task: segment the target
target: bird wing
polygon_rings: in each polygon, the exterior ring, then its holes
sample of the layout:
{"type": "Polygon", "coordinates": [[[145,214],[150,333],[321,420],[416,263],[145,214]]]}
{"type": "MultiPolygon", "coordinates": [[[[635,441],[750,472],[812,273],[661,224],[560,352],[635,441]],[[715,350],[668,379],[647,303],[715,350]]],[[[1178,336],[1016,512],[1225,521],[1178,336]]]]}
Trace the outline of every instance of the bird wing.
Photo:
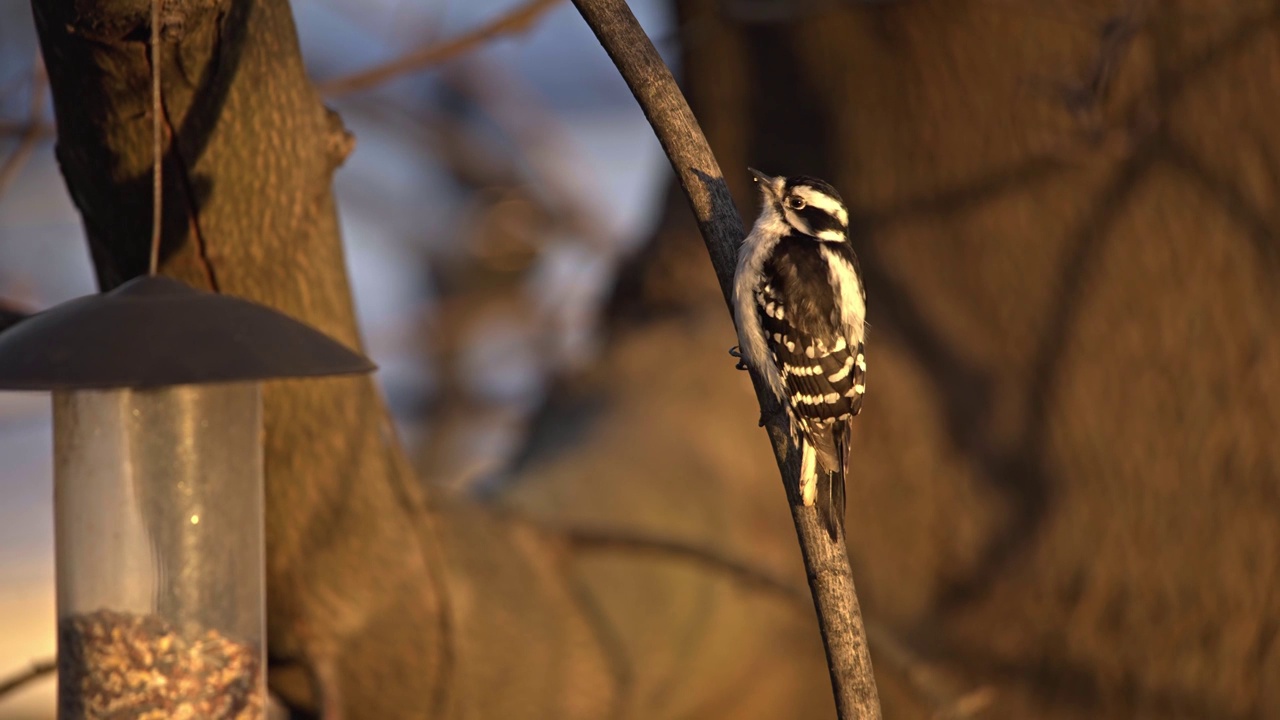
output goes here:
{"type": "Polygon", "coordinates": [[[802,324],[790,322],[787,308],[773,286],[766,283],[760,294],[760,317],[768,348],[775,362],[787,392],[787,401],[799,419],[810,420],[846,419],[857,415],[861,410],[866,369],[863,342],[852,344],[851,339],[836,330],[838,323],[829,326],[833,334],[821,334],[827,338],[836,337],[834,341],[827,342],[802,324]]]}

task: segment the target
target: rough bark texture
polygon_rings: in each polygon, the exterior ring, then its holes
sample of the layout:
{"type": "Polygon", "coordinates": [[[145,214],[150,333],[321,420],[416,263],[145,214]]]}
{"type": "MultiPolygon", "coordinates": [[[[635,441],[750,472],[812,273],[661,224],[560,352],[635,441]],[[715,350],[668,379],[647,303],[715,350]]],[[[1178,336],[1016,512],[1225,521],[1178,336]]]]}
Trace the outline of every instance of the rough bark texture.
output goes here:
{"type": "MultiPolygon", "coordinates": [[[[732,290],[737,252],[745,234],[720,168],[673,77],[623,0],[575,0],[575,5],[623,75],[654,130],[687,197],[710,257],[723,296],[732,313],[732,290]]],[[[800,451],[777,400],[754,372],[752,379],[790,505],[828,661],[838,718],[868,720],[880,718],[880,708],[866,637],[842,529],[836,538],[824,531],[815,506],[805,507],[799,493],[800,451]]]]}
{"type": "MultiPolygon", "coordinates": [[[[1280,399],[1276,280],[1280,195],[1280,146],[1271,125],[1280,91],[1280,16],[1271,3],[918,1],[879,6],[681,1],[687,92],[722,164],[828,177],[857,208],[871,325],[867,406],[855,435],[858,476],[849,489],[848,533],[868,617],[897,629],[925,657],[997,690],[988,718],[1280,718],[1280,590],[1280,453],[1275,442],[1280,399]],[[767,6],[775,22],[756,20],[767,6]]],[[[676,324],[651,310],[682,308],[693,318],[719,303],[717,288],[686,269],[702,261],[691,233],[671,231],[628,283],[620,335],[676,324]]],[[[707,368],[682,382],[705,389],[726,384],[716,352],[688,359],[707,368]]],[[[722,417],[710,423],[748,443],[751,431],[722,417]]],[[[739,198],[747,198],[749,178],[728,176],[739,198]]],[[[737,482],[766,482],[765,468],[737,482]]]]}

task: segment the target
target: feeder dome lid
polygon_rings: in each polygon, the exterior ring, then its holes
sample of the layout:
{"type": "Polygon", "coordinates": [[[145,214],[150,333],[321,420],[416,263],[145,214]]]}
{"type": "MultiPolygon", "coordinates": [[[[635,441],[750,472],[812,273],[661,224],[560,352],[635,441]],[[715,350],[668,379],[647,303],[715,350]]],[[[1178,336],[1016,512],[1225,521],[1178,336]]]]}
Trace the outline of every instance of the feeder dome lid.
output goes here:
{"type": "Polygon", "coordinates": [[[377,367],[364,356],[304,323],[265,306],[239,298],[198,290],[171,278],[142,275],[108,292],[68,301],[17,323],[0,335],[0,390],[61,390],[123,388],[153,388],[163,386],[369,373],[377,367]]]}

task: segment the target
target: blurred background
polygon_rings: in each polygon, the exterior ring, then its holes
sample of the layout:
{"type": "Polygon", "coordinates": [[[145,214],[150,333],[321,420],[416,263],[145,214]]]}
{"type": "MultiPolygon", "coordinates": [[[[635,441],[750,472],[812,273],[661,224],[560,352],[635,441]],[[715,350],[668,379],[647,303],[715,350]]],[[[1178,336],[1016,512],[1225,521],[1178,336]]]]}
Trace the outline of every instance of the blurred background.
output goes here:
{"type": "MultiPolygon", "coordinates": [[[[1280,718],[1280,360],[1277,333],[1280,144],[1273,122],[1280,92],[1280,3],[1116,0],[844,0],[633,0],[631,7],[679,77],[747,218],[756,210],[744,167],[830,179],[849,201],[870,300],[869,399],[858,424],[849,499],[849,542],[887,718],[1280,718]]],[[[358,141],[334,182],[360,326],[403,440],[424,484],[556,526],[595,526],[712,549],[794,582],[804,578],[782,495],[746,377],[732,370],[733,330],[703,250],[659,146],[612,65],[568,2],[320,0],[292,5],[309,74],[358,141]],[[509,31],[421,69],[368,80],[351,74],[515,14],[509,31]]],[[[640,664],[635,717],[823,717],[832,715],[811,606],[745,599],[754,591],[730,583],[693,590],[701,566],[672,569],[663,583],[639,584],[630,565],[659,559],[585,560],[605,614],[644,604],[685,643],[646,647],[644,624],[619,629],[617,641],[640,664]]],[[[28,4],[0,2],[0,303],[29,312],[96,289],[81,227],[52,154],[51,118],[28,4]]],[[[50,432],[46,397],[0,395],[0,677],[54,653],[50,432]]],[[[52,717],[53,679],[48,677],[0,700],[0,718],[52,717]]]]}
{"type": "MultiPolygon", "coordinates": [[[[568,2],[543,2],[526,30],[480,43],[430,71],[408,73],[326,101],[339,111],[358,144],[335,183],[357,311],[369,354],[381,368],[377,376],[407,445],[420,462],[425,479],[476,491],[501,479],[555,378],[579,369],[597,357],[601,309],[623,257],[646,239],[657,222],[668,165],[636,104],[599,45],[568,2]]],[[[52,107],[37,63],[39,48],[28,2],[0,1],[0,292],[3,308],[31,312],[97,290],[83,230],[53,155],[52,107]],[[32,116],[39,121],[39,140],[22,142],[32,116]]],[[[0,678],[54,652],[51,424],[48,396],[4,393],[0,395],[0,678]]],[[[304,58],[313,77],[322,84],[500,19],[522,3],[498,0],[425,2],[326,0],[293,7],[304,58]]],[[[0,701],[0,718],[52,717],[53,677],[0,701]]],[[[632,8],[655,39],[672,35],[672,8],[663,2],[637,2],[632,8]]]]}

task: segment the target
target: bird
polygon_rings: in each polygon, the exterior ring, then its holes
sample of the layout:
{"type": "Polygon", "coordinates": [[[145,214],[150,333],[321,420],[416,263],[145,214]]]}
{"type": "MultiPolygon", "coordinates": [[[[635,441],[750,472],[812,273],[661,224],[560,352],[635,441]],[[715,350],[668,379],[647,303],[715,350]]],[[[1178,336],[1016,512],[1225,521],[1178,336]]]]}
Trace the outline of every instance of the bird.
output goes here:
{"type": "Polygon", "coordinates": [[[761,210],[738,255],[733,284],[733,310],[739,344],[729,352],[740,360],[738,369],[753,369],[787,412],[793,435],[798,435],[802,455],[799,493],[805,507],[817,503],[819,516],[832,541],[843,535],[845,490],[853,418],[861,412],[865,390],[866,296],[859,263],[849,240],[849,211],[837,190],[830,183],[811,176],[772,176],[748,167],[761,193],[761,210]]]}

